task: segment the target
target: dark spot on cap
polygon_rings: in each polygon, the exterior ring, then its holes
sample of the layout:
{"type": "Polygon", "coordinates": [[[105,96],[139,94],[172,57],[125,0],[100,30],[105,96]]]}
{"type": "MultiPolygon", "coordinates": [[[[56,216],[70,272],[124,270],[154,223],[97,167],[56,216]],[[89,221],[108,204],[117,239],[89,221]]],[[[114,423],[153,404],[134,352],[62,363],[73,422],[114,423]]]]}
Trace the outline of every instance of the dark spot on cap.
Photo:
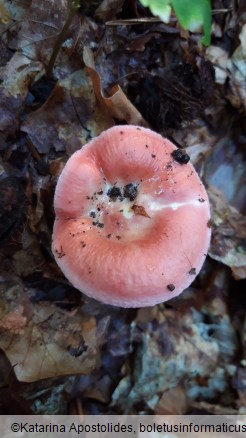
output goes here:
{"type": "Polygon", "coordinates": [[[119,187],[113,187],[108,190],[107,194],[110,198],[111,199],[115,199],[122,196],[122,195],[121,191],[119,187]]]}
{"type": "Polygon", "coordinates": [[[196,275],[196,268],[191,268],[189,272],[187,272],[191,275],[196,275]]]}
{"type": "Polygon", "coordinates": [[[103,223],[99,223],[98,221],[97,225],[99,228],[103,228],[104,226],[104,224],[103,223]]]}
{"type": "Polygon", "coordinates": [[[121,236],[117,235],[116,237],[119,241],[121,238],[121,236]]]}
{"type": "Polygon", "coordinates": [[[101,191],[97,192],[98,195],[102,195],[103,193],[102,189],[101,191]]]}
{"type": "Polygon", "coordinates": [[[137,184],[132,183],[128,183],[124,188],[124,196],[132,201],[137,197],[138,192],[137,188],[137,184]]]}
{"type": "Polygon", "coordinates": [[[151,154],[152,158],[155,158],[157,156],[155,154],[151,154]]]}
{"type": "Polygon", "coordinates": [[[175,288],[174,284],[168,284],[167,287],[169,291],[174,291],[175,289],[175,288]]]}
{"type": "Polygon", "coordinates": [[[111,234],[109,234],[108,233],[107,238],[110,238],[111,236],[111,234]]]}
{"type": "Polygon", "coordinates": [[[210,218],[207,223],[207,227],[210,228],[214,227],[213,226],[212,220],[210,218]]]}
{"type": "Polygon", "coordinates": [[[181,148],[174,150],[171,154],[175,161],[176,161],[180,164],[187,164],[189,162],[190,158],[188,154],[187,154],[184,149],[183,151],[181,148]]]}
{"type": "Polygon", "coordinates": [[[145,147],[148,148],[149,147],[146,143],[145,147]]]}
{"type": "Polygon", "coordinates": [[[64,251],[63,250],[62,246],[61,245],[60,250],[55,249],[55,253],[57,253],[57,257],[60,258],[64,257],[66,255],[64,251]]]}
{"type": "Polygon", "coordinates": [[[205,199],[201,198],[199,198],[198,201],[202,203],[205,202],[205,199]]]}
{"type": "Polygon", "coordinates": [[[90,217],[95,218],[96,217],[96,213],[93,211],[91,212],[90,213],[90,217]]]}

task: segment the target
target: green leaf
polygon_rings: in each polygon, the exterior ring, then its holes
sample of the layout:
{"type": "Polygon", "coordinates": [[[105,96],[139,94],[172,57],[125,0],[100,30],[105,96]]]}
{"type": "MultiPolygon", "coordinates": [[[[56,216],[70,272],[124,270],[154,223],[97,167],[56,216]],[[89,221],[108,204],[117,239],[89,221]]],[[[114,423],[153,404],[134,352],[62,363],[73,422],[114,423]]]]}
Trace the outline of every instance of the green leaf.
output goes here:
{"type": "Polygon", "coordinates": [[[149,8],[153,15],[160,17],[165,23],[169,22],[170,17],[171,13],[170,0],[140,0],[143,6],[148,7],[150,7],[149,8]]]}
{"type": "Polygon", "coordinates": [[[202,26],[204,30],[204,36],[202,39],[202,43],[209,46],[211,37],[211,5],[210,0],[171,0],[172,6],[179,21],[182,27],[191,31],[198,31],[202,26]]]}
{"type": "Polygon", "coordinates": [[[211,0],[140,0],[144,7],[149,7],[153,15],[158,16],[165,22],[169,21],[171,10],[170,4],[172,6],[181,26],[185,29],[192,31],[198,31],[202,26],[204,31],[204,35],[201,41],[204,45],[208,46],[210,44],[211,34],[211,25],[212,21],[211,10],[211,0]]]}

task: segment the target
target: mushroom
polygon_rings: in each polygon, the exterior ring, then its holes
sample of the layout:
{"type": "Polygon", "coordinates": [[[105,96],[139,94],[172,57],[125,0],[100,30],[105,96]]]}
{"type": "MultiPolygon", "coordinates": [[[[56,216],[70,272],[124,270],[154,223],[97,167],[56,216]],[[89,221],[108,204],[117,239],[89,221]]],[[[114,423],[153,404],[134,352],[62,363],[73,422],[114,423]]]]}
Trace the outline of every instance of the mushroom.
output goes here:
{"type": "Polygon", "coordinates": [[[168,300],[178,295],[189,286],[201,269],[207,253],[211,235],[211,230],[209,226],[210,214],[209,200],[205,189],[192,164],[188,163],[187,153],[184,159],[170,141],[149,129],[129,125],[111,127],[72,155],[67,162],[59,178],[56,189],[54,202],[56,217],[54,225],[52,249],[57,263],[67,278],[75,287],[88,296],[107,304],[124,307],[134,307],[151,306],[168,300]]]}

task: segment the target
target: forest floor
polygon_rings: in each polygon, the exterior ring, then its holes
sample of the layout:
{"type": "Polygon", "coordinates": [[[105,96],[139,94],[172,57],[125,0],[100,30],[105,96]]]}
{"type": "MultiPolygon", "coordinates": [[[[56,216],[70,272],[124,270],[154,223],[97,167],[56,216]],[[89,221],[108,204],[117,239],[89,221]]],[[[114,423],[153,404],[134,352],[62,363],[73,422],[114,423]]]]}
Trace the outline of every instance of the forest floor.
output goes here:
{"type": "Polygon", "coordinates": [[[114,413],[173,414],[197,413],[226,414],[246,413],[246,291],[245,156],[246,132],[246,5],[244,0],[216,0],[212,1],[213,19],[211,45],[205,48],[200,42],[201,34],[184,31],[173,14],[167,25],[152,15],[135,0],[109,0],[81,3],[81,8],[72,16],[61,45],[58,38],[69,14],[70,4],[69,0],[0,0],[0,346],[0,414],[114,413]],[[187,151],[208,192],[212,213],[212,241],[204,266],[192,285],[179,297],[151,308],[122,309],[101,304],[85,296],[71,286],[55,263],[51,250],[51,241],[54,218],[53,199],[57,179],[70,155],[104,130],[114,125],[124,123],[148,126],[187,151]]]}

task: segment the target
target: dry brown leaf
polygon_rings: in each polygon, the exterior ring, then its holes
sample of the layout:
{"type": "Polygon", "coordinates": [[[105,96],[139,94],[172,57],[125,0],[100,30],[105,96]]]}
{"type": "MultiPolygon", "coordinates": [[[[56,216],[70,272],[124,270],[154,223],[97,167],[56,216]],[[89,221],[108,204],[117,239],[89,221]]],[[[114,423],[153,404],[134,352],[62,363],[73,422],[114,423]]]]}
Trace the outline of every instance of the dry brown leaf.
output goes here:
{"type": "Polygon", "coordinates": [[[242,28],[241,32],[239,36],[241,43],[238,47],[233,54],[231,60],[230,58],[227,64],[227,67],[230,71],[231,75],[230,80],[231,78],[231,86],[233,94],[238,97],[242,105],[242,107],[246,108],[246,42],[245,44],[246,38],[246,24],[244,24],[242,28]]]}
{"type": "Polygon", "coordinates": [[[52,146],[57,151],[66,151],[69,155],[78,149],[92,138],[98,135],[104,130],[112,126],[113,122],[112,118],[106,113],[101,108],[97,102],[94,93],[92,83],[89,76],[83,70],[79,70],[57,83],[52,93],[43,106],[36,111],[30,114],[22,126],[22,130],[28,134],[32,142],[40,153],[47,153],[52,146]]]}
{"type": "MultiPolygon", "coordinates": [[[[1,74],[2,83],[0,89],[0,129],[7,134],[13,134],[18,127],[18,116],[24,105],[24,102],[28,92],[29,86],[33,80],[42,75],[45,67],[48,63],[54,48],[55,42],[68,15],[70,7],[70,2],[66,0],[59,2],[43,0],[40,1],[34,0],[29,7],[22,8],[20,12],[17,6],[9,6],[9,12],[13,20],[20,17],[20,24],[17,23],[20,28],[17,45],[18,51],[14,55],[1,74]]],[[[69,30],[67,37],[76,40],[79,27],[80,19],[76,15],[69,30]]],[[[65,70],[67,59],[63,64],[65,70]]],[[[64,48],[65,53],[68,50],[64,48]]],[[[69,66],[70,70],[74,68],[69,66]]]]}
{"type": "Polygon", "coordinates": [[[212,45],[210,45],[206,50],[206,58],[210,60],[213,64],[215,69],[215,77],[216,83],[220,84],[224,84],[228,75],[227,68],[228,57],[228,53],[223,49],[220,47],[212,45]]]}
{"type": "Polygon", "coordinates": [[[246,408],[246,371],[245,367],[238,367],[237,373],[236,377],[234,381],[234,385],[235,389],[237,389],[239,397],[242,407],[246,408]]]}
{"type": "Polygon", "coordinates": [[[99,345],[103,337],[101,332],[98,338],[96,320],[92,317],[85,317],[79,309],[66,311],[52,303],[31,301],[35,290],[24,291],[21,281],[6,275],[1,277],[0,288],[1,303],[0,308],[0,346],[6,354],[14,368],[17,378],[21,381],[30,382],[50,377],[65,375],[90,373],[96,365],[99,345]]]}
{"type": "Polygon", "coordinates": [[[187,399],[184,389],[180,386],[177,386],[163,393],[155,409],[155,414],[160,415],[184,415],[187,411],[188,406],[187,399]]]}
{"type": "Polygon", "coordinates": [[[115,17],[115,15],[121,11],[124,1],[125,0],[103,0],[96,10],[95,15],[97,17],[104,21],[111,19],[111,18],[115,17]]]}
{"type": "Polygon", "coordinates": [[[30,7],[30,0],[10,2],[9,0],[0,0],[0,30],[1,40],[7,41],[8,46],[15,50],[16,50],[16,36],[21,26],[23,18],[24,18],[27,12],[30,7]]]}
{"type": "Polygon", "coordinates": [[[147,126],[147,122],[146,122],[138,111],[131,103],[128,99],[119,85],[116,85],[111,88],[109,92],[109,97],[105,97],[102,91],[101,86],[101,82],[100,77],[97,72],[89,67],[87,67],[86,70],[89,74],[92,80],[94,87],[95,92],[97,97],[99,101],[105,108],[112,117],[118,120],[123,121],[127,121],[128,124],[138,125],[143,126],[147,126]]]}
{"type": "Polygon", "coordinates": [[[93,56],[91,51],[87,47],[84,50],[84,61],[86,65],[86,70],[90,76],[93,84],[94,90],[98,100],[101,104],[107,111],[111,117],[121,121],[125,121],[129,124],[144,126],[148,126],[147,122],[143,118],[142,116],[132,103],[129,100],[119,85],[115,85],[110,89],[108,93],[108,97],[105,96],[101,85],[101,79],[95,68],[93,56]]]}
{"type": "MultiPolygon", "coordinates": [[[[121,408],[124,413],[134,413],[135,405],[138,411],[139,404],[144,402],[148,409],[165,409],[161,398],[175,387],[182,386],[185,395],[176,408],[184,413],[186,404],[189,405],[196,398],[214,398],[220,391],[224,391],[227,386],[227,363],[232,360],[236,350],[235,333],[232,325],[223,307],[223,313],[219,313],[217,306],[214,314],[209,308],[204,306],[204,300],[202,300],[200,312],[194,307],[195,303],[199,306],[196,293],[186,309],[173,304],[173,309],[168,309],[161,305],[150,309],[139,309],[137,317],[132,325],[132,337],[139,344],[134,357],[133,372],[129,370],[129,379],[125,375],[113,394],[113,405],[121,408]],[[205,315],[209,315],[210,323],[206,322],[205,315]],[[213,336],[210,335],[210,329],[213,329],[213,336]]],[[[173,402],[168,405],[166,409],[173,409],[174,405],[175,393],[173,393],[173,402]]]]}
{"type": "Polygon", "coordinates": [[[9,331],[9,333],[18,334],[23,334],[25,325],[26,325],[27,319],[23,314],[24,310],[23,306],[19,305],[21,306],[18,307],[10,313],[8,313],[0,319],[0,330],[2,329],[5,331],[9,331]]]}
{"type": "Polygon", "coordinates": [[[0,181],[0,242],[6,240],[20,225],[24,220],[27,201],[26,195],[23,187],[21,179],[11,176],[10,177],[2,178],[0,181]]]}
{"type": "Polygon", "coordinates": [[[246,218],[226,202],[224,194],[217,188],[210,186],[208,192],[212,210],[212,218],[213,230],[211,244],[209,251],[209,255],[214,259],[223,263],[231,268],[235,279],[242,279],[246,278],[246,254],[245,250],[246,232],[246,218]]]}
{"type": "Polygon", "coordinates": [[[41,69],[42,65],[38,62],[33,62],[23,55],[17,52],[14,55],[1,73],[0,100],[0,131],[2,130],[5,134],[13,134],[18,127],[18,117],[23,105],[29,89],[29,86],[33,79],[41,69]]]}
{"type": "Polygon", "coordinates": [[[161,37],[161,34],[157,32],[149,32],[149,31],[133,39],[133,41],[131,41],[127,48],[130,51],[143,51],[145,50],[145,46],[152,38],[156,38],[157,39],[161,37]]]}
{"type": "MultiPolygon", "coordinates": [[[[203,412],[207,414],[208,415],[220,415],[220,416],[224,415],[228,416],[229,415],[237,415],[239,414],[238,410],[233,407],[228,406],[222,406],[219,404],[215,404],[211,402],[210,403],[205,401],[200,401],[196,402],[193,402],[191,406],[190,405],[190,409],[194,409],[194,411],[203,412]]],[[[234,402],[233,405],[234,407],[234,402]]]]}
{"type": "Polygon", "coordinates": [[[8,7],[6,0],[1,0],[0,5],[0,24],[9,24],[11,18],[8,7]]]}
{"type": "Polygon", "coordinates": [[[22,23],[21,30],[18,36],[19,37],[18,48],[26,56],[31,59],[38,60],[44,63],[47,63],[52,53],[54,44],[63,26],[69,12],[69,0],[63,0],[58,2],[55,0],[33,0],[29,9],[22,23]]]}
{"type": "MultiPolygon", "coordinates": [[[[180,406],[177,401],[177,409],[183,409],[185,405],[189,408],[196,399],[207,400],[216,397],[226,395],[230,379],[236,373],[236,368],[233,364],[235,352],[237,348],[236,333],[228,314],[226,291],[228,287],[228,270],[224,269],[225,275],[221,275],[221,269],[212,275],[209,293],[198,289],[188,290],[180,297],[170,302],[167,308],[165,304],[146,309],[140,309],[132,327],[132,338],[138,346],[135,353],[133,365],[129,364],[130,368],[125,378],[126,368],[122,370],[124,376],[113,395],[113,404],[122,409],[124,413],[135,413],[140,411],[147,413],[149,408],[155,411],[163,396],[171,390],[171,398],[169,405],[167,396],[167,408],[175,407],[175,391],[172,395],[173,388],[178,388],[186,394],[182,402],[182,395],[180,395],[180,406]]],[[[161,403],[161,408],[165,409],[165,404],[161,403]]],[[[211,270],[207,275],[211,276],[211,270]]]]}
{"type": "Polygon", "coordinates": [[[135,205],[132,206],[132,209],[135,215],[140,215],[145,217],[150,218],[150,217],[143,206],[140,206],[135,204],[135,205]]]}

